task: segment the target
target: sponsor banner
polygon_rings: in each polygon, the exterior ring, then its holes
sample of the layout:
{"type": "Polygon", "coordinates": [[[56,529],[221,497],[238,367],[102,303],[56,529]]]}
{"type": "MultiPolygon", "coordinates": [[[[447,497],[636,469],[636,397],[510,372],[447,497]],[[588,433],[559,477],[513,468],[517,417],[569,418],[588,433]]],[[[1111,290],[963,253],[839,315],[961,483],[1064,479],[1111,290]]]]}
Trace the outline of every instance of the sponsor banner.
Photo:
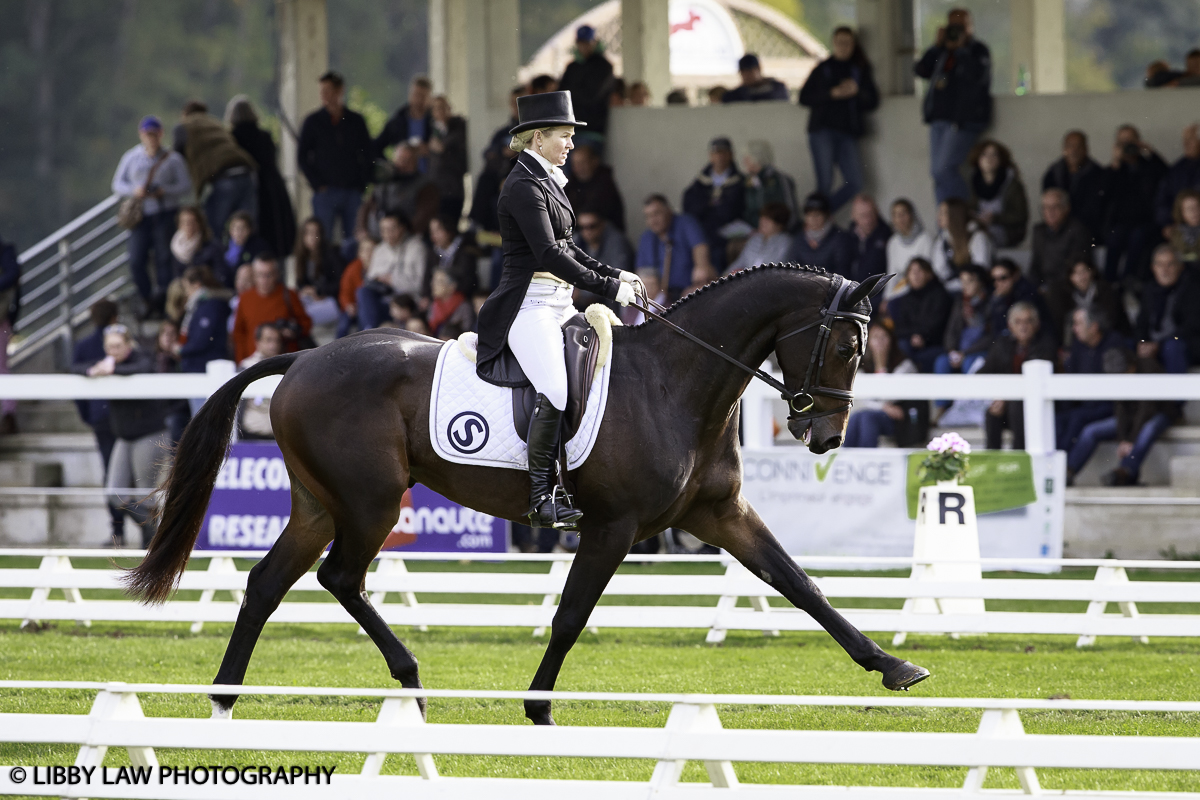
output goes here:
{"type": "MultiPolygon", "coordinates": [[[[291,510],[290,481],[278,446],[273,442],[245,442],[235,444],[221,468],[196,546],[197,550],[267,550],[278,539],[287,523],[291,510]]],[[[384,548],[426,552],[505,552],[508,548],[508,522],[456,504],[418,484],[404,494],[400,517],[384,544],[384,548]]]]}
{"type": "MultiPolygon", "coordinates": [[[[818,457],[801,448],[784,447],[759,450],[743,449],[743,494],[788,552],[797,555],[912,556],[915,525],[909,513],[909,494],[915,497],[919,487],[912,464],[924,457],[924,452],[899,449],[842,449],[818,457]]],[[[1042,456],[1007,452],[971,454],[972,467],[968,482],[975,490],[982,557],[1062,558],[1065,457],[1061,452],[1042,456]]]]}

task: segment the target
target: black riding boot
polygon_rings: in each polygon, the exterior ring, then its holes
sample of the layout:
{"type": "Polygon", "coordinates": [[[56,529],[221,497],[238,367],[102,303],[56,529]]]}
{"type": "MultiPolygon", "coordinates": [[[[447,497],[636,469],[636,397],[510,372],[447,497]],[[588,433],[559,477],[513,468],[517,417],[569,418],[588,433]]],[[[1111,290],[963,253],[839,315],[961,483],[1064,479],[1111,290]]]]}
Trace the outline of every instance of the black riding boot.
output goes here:
{"type": "Polygon", "coordinates": [[[528,457],[528,469],[531,481],[530,508],[528,514],[532,528],[575,528],[583,513],[569,506],[568,499],[558,486],[556,478],[556,462],[562,413],[552,405],[544,394],[538,393],[527,433],[528,457]]]}

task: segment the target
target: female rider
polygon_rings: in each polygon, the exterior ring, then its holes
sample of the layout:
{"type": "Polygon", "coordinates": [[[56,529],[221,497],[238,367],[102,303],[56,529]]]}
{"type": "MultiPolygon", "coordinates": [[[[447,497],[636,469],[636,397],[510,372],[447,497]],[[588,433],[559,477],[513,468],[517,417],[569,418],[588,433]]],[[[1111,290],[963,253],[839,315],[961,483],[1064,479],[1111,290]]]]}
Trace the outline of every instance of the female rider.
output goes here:
{"type": "Polygon", "coordinates": [[[477,373],[484,381],[512,388],[532,384],[538,393],[527,436],[529,473],[531,482],[529,518],[533,527],[575,528],[583,515],[556,492],[555,466],[562,418],[568,395],[562,326],[574,313],[571,290],[574,285],[626,305],[636,297],[637,275],[597,262],[575,245],[572,236],[576,218],[562,187],[568,182],[561,169],[572,146],[573,129],[586,124],[575,121],[569,92],[554,92],[518,98],[518,125],[512,129],[511,149],[520,155],[500,194],[497,210],[504,254],[503,275],[479,313],[477,373]]]}

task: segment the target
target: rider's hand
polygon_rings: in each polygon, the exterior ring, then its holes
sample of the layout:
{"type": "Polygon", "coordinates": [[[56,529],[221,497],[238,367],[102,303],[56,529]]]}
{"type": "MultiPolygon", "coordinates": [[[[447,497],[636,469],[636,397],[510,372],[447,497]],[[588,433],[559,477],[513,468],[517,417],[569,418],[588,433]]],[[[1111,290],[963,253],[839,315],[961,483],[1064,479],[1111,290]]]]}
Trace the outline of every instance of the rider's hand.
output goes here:
{"type": "Polygon", "coordinates": [[[619,280],[624,284],[628,284],[635,290],[635,294],[646,295],[646,290],[644,284],[641,278],[635,273],[627,271],[620,271],[619,280]]]}
{"type": "Polygon", "coordinates": [[[629,305],[636,297],[635,293],[632,287],[629,283],[622,282],[619,286],[616,297],[616,302],[625,307],[629,305]]]}

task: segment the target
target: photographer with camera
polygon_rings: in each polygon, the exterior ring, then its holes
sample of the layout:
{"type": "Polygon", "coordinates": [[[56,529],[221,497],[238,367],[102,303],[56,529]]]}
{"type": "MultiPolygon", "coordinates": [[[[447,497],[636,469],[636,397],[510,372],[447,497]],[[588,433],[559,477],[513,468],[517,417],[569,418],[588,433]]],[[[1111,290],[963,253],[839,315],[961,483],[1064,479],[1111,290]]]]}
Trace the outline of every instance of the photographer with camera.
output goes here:
{"type": "Polygon", "coordinates": [[[914,74],[930,82],[923,104],[924,121],[930,125],[930,157],[936,200],[939,204],[952,197],[968,199],[968,188],[959,170],[978,137],[991,122],[992,112],[990,51],[986,45],[974,38],[971,14],[963,9],[952,9],[948,15],[948,24],[939,29],[936,42],[914,66],[914,74]]]}
{"type": "Polygon", "coordinates": [[[267,251],[257,255],[252,265],[253,286],[239,295],[233,334],[235,361],[240,362],[251,355],[256,349],[256,333],[261,325],[271,323],[279,330],[283,338],[283,352],[292,352],[314,346],[310,334],[312,324],[297,293],[281,284],[276,257],[267,251]]]}
{"type": "Polygon", "coordinates": [[[1160,233],[1155,216],[1155,202],[1160,184],[1169,171],[1167,164],[1151,146],[1141,139],[1138,129],[1129,123],[1118,128],[1113,147],[1111,163],[1105,170],[1106,194],[1109,199],[1104,242],[1107,249],[1104,266],[1104,277],[1111,283],[1134,289],[1148,278],[1151,251],[1158,242],[1160,233]]]}

